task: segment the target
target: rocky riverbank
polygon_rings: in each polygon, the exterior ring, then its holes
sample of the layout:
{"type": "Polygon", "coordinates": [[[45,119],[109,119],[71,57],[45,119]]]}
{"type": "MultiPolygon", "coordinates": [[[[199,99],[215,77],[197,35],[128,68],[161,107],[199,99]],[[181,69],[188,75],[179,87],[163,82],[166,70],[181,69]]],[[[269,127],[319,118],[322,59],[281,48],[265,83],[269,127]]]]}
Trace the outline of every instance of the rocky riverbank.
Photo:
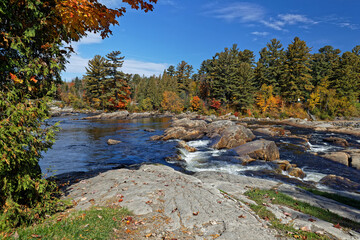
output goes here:
{"type": "MultiPolygon", "coordinates": [[[[75,209],[86,209],[92,206],[117,206],[126,207],[133,212],[137,223],[142,223],[133,226],[132,235],[127,238],[143,239],[287,239],[286,235],[270,227],[270,222],[258,216],[249,206],[249,204],[256,204],[243,194],[250,189],[256,188],[267,189],[276,189],[298,199],[312,204],[336,213],[341,216],[360,222],[360,210],[352,208],[322,197],[316,196],[292,186],[273,181],[213,172],[206,172],[198,173],[192,176],[181,173],[162,165],[142,165],[138,170],[120,169],[104,172],[90,178],[84,177],[66,188],[64,198],[74,199],[75,209]]],[[[360,239],[360,234],[352,230],[346,230],[336,227],[332,224],[285,207],[273,204],[265,206],[271,211],[284,223],[290,223],[296,228],[329,236],[333,239],[360,239]]]]}

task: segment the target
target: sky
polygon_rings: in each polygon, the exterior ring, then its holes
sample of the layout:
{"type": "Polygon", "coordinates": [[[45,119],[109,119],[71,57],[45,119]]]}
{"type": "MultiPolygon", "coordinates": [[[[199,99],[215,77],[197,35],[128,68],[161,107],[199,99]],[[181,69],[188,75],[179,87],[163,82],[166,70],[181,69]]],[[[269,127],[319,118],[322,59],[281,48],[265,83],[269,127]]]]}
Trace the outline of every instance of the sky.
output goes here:
{"type": "MultiPolygon", "coordinates": [[[[98,35],[91,33],[80,41],[72,44],[76,52],[70,58],[65,70],[62,74],[63,80],[69,81],[77,76],[81,77],[85,74],[88,61],[96,55],[104,56],[112,51],[119,50],[126,59],[121,70],[126,73],[148,76],[159,75],[171,65],[175,66],[183,60],[193,66],[195,73],[199,68],[203,60],[210,59],[217,53],[236,44],[240,50],[248,49],[254,52],[255,56],[259,57],[259,52],[271,39],[276,38],[282,43],[285,50],[296,36],[305,41],[313,53],[318,52],[319,48],[330,45],[345,52],[360,44],[360,0],[256,0],[252,1],[222,0],[159,0],[152,12],[146,13],[129,9],[125,15],[118,19],[120,25],[112,27],[113,35],[104,40],[98,35]]],[[[112,8],[124,6],[120,0],[101,0],[101,2],[112,8]]]]}

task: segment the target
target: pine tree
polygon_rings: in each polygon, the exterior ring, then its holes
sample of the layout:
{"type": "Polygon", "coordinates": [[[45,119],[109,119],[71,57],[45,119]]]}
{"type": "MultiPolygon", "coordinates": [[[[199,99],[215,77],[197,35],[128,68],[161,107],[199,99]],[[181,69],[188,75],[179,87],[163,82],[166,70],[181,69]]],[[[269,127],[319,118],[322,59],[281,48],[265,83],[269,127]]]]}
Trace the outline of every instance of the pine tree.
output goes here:
{"type": "Polygon", "coordinates": [[[104,92],[103,94],[106,100],[106,104],[109,109],[119,109],[124,108],[130,99],[130,88],[126,76],[123,72],[118,70],[118,69],[122,67],[123,63],[124,56],[120,56],[121,52],[119,51],[113,51],[106,55],[107,76],[105,80],[104,87],[104,92]]]}
{"type": "Polygon", "coordinates": [[[104,108],[104,101],[103,97],[104,85],[103,85],[107,74],[106,59],[99,55],[96,55],[93,59],[88,61],[88,66],[86,69],[86,73],[84,77],[86,94],[87,99],[90,101],[90,105],[96,108],[101,107],[99,108],[104,108]]]}
{"type": "Polygon", "coordinates": [[[181,61],[177,66],[176,68],[175,77],[178,83],[178,87],[179,93],[183,92],[186,95],[188,95],[189,91],[189,85],[191,80],[191,76],[193,71],[193,67],[186,62],[185,61],[181,61]]]}
{"type": "Polygon", "coordinates": [[[282,97],[289,102],[295,102],[299,100],[305,101],[309,98],[311,91],[313,88],[311,72],[310,65],[311,49],[306,45],[305,41],[300,40],[298,37],[295,37],[293,42],[288,46],[286,53],[286,57],[284,62],[283,67],[281,78],[280,87],[282,97]]]}
{"type": "Polygon", "coordinates": [[[276,39],[272,39],[267,45],[267,47],[263,48],[260,52],[260,57],[255,70],[255,79],[258,90],[263,84],[269,85],[267,86],[272,86],[275,94],[279,94],[279,86],[280,78],[282,74],[282,66],[284,58],[284,51],[280,42],[276,39]]]}

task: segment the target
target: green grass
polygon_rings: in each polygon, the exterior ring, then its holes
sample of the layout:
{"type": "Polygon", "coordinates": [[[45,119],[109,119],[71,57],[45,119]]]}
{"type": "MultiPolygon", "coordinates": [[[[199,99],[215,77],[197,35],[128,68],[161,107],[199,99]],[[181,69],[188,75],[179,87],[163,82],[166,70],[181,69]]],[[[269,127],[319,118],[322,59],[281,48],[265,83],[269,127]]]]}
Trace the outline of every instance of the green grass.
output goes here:
{"type": "MultiPolygon", "coordinates": [[[[247,195],[253,200],[258,204],[250,204],[244,203],[246,204],[261,218],[269,222],[271,227],[277,230],[282,234],[286,235],[287,237],[291,237],[297,239],[303,239],[326,240],[330,240],[330,238],[324,235],[320,235],[312,232],[304,231],[299,229],[295,229],[292,225],[288,224],[280,223],[282,222],[278,219],[277,219],[275,215],[263,205],[263,203],[259,197],[254,198],[253,199],[251,194],[247,194],[251,192],[254,190],[252,190],[245,193],[247,195]]],[[[222,193],[238,201],[240,201],[233,196],[221,190],[220,190],[222,193]]]]}
{"type": "Polygon", "coordinates": [[[295,200],[291,197],[280,192],[273,190],[265,190],[256,189],[248,191],[244,194],[254,201],[259,205],[262,205],[265,201],[273,204],[284,205],[301,212],[318,218],[331,223],[336,224],[341,224],[339,226],[353,229],[360,232],[360,223],[352,221],[352,220],[344,218],[336,214],[324,209],[317,207],[311,205],[307,203],[295,200]]]}
{"type": "Polygon", "coordinates": [[[303,189],[316,195],[322,196],[336,201],[355,208],[360,210],[360,201],[358,200],[342,196],[337,194],[320,191],[316,189],[305,187],[300,187],[303,189]]]}
{"type": "MultiPolygon", "coordinates": [[[[122,221],[123,218],[131,214],[127,209],[121,208],[92,207],[90,210],[73,212],[69,214],[57,214],[47,220],[43,223],[35,226],[21,229],[17,229],[18,239],[95,239],[111,239],[111,237],[115,235],[114,229],[121,231],[124,225],[122,221]]],[[[7,239],[14,239],[14,237],[8,237],[7,239]]]]}

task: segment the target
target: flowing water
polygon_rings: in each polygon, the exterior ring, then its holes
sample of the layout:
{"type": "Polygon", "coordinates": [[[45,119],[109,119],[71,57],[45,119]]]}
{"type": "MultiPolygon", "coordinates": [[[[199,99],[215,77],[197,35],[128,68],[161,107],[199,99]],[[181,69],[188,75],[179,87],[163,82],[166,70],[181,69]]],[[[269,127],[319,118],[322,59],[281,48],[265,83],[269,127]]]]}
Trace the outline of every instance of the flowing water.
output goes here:
{"type": "MultiPolygon", "coordinates": [[[[237,160],[234,150],[215,150],[210,147],[215,141],[207,138],[188,142],[189,145],[199,150],[192,153],[185,150],[176,148],[177,140],[165,141],[148,141],[152,135],[162,135],[164,130],[170,125],[168,118],[156,119],[116,120],[82,120],[83,115],[52,118],[49,123],[60,122],[61,129],[54,145],[39,163],[44,173],[51,169],[50,174],[59,174],[83,171],[96,171],[143,163],[161,163],[172,167],[176,169],[190,172],[209,171],[216,171],[266,178],[275,178],[286,182],[301,181],[308,181],[317,182],[323,177],[330,174],[346,177],[353,181],[360,183],[360,171],[320,157],[313,154],[325,152],[342,150],[344,148],[323,141],[324,137],[334,136],[346,139],[352,147],[360,148],[360,140],[354,136],[321,132],[316,132],[312,130],[287,126],[279,126],[291,131],[294,135],[306,136],[309,141],[295,138],[279,137],[270,137],[263,135],[256,135],[257,139],[262,138],[275,141],[280,151],[280,158],[297,165],[307,174],[306,178],[302,180],[282,174],[275,173],[276,165],[270,162],[256,161],[244,166],[237,160]],[[175,161],[171,162],[167,161],[167,157],[172,156],[178,152],[184,162],[175,161]],[[122,141],[117,145],[109,145],[105,142],[110,138],[122,141]],[[154,129],[154,132],[144,131],[148,129],[154,129]]],[[[248,127],[252,128],[250,122],[248,127]]]]}

